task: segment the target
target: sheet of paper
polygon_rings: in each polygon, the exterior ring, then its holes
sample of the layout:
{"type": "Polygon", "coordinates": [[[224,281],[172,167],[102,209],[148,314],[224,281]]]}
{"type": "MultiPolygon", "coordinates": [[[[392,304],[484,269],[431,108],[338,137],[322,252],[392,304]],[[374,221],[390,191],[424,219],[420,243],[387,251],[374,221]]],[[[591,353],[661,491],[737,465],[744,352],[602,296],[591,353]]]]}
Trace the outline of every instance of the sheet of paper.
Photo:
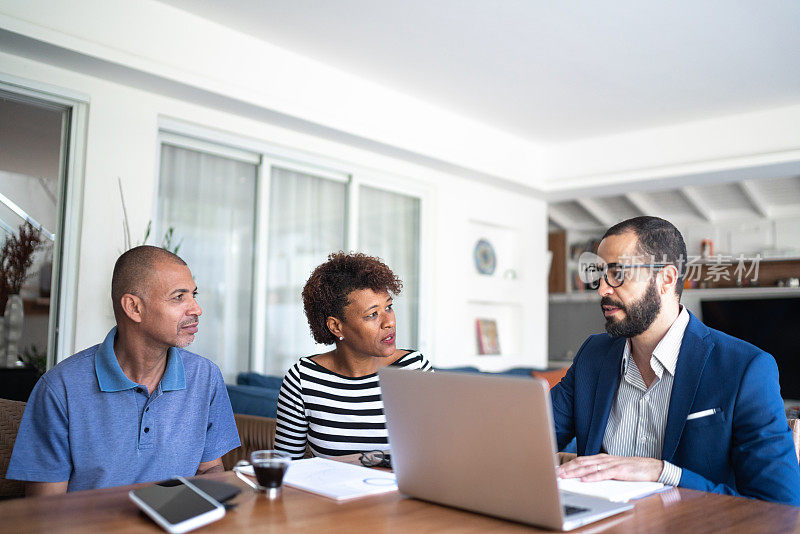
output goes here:
{"type": "MultiPolygon", "coordinates": [[[[394,491],[398,489],[395,476],[393,473],[321,458],[311,458],[300,460],[292,461],[283,481],[283,484],[338,500],[350,499],[394,491]]],[[[242,473],[253,476],[253,471],[251,465],[240,469],[242,473]]]]}
{"type": "Polygon", "coordinates": [[[583,482],[577,478],[570,479],[558,479],[559,490],[580,494],[602,498],[610,501],[623,503],[633,499],[640,498],[658,492],[662,491],[667,488],[662,483],[656,482],[642,482],[609,480],[594,482],[583,482]]]}

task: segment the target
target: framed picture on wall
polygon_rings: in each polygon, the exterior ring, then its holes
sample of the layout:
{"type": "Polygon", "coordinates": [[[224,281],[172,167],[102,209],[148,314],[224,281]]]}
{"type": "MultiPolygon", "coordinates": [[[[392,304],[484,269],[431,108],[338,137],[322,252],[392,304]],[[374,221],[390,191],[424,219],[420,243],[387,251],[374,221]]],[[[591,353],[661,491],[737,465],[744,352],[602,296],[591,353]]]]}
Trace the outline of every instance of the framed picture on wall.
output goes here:
{"type": "Polygon", "coordinates": [[[478,318],[476,321],[476,332],[478,355],[501,355],[497,323],[495,319],[478,318]]]}

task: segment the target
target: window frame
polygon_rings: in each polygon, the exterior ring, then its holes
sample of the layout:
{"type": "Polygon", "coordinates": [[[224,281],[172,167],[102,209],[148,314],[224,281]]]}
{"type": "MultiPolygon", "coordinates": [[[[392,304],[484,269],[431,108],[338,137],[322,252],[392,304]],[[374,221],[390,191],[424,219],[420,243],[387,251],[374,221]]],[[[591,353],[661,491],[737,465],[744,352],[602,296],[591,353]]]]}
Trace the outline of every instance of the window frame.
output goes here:
{"type": "MultiPolygon", "coordinates": [[[[266,358],[267,348],[266,329],[257,327],[265,323],[267,310],[267,278],[270,194],[272,169],[276,167],[312,175],[346,184],[345,211],[346,230],[344,240],[346,250],[356,250],[358,246],[358,212],[359,190],[361,185],[417,198],[420,202],[419,283],[418,339],[416,348],[425,351],[429,346],[428,318],[432,316],[432,300],[429,296],[431,273],[432,241],[424,230],[433,219],[430,214],[432,190],[424,184],[411,178],[379,170],[362,167],[355,163],[306,152],[207,128],[160,115],[158,123],[157,150],[153,210],[152,220],[157,220],[161,149],[164,139],[168,144],[207,152],[224,157],[232,157],[243,153],[258,154],[260,158],[258,165],[253,290],[253,296],[250,303],[251,347],[248,370],[263,373],[269,372],[266,358]]],[[[163,229],[155,228],[156,236],[163,229]]]]}
{"type": "MultiPolygon", "coordinates": [[[[351,179],[350,175],[310,164],[299,163],[295,161],[277,158],[264,154],[259,169],[258,200],[257,205],[256,270],[254,274],[254,293],[252,338],[251,344],[253,348],[250,360],[250,370],[263,374],[268,373],[266,328],[257,328],[256,325],[266,324],[268,289],[269,210],[272,172],[274,167],[307,174],[345,184],[346,190],[345,218],[349,223],[348,214],[350,207],[348,198],[351,179]]],[[[344,237],[345,247],[350,247],[349,232],[344,237]]]]}
{"type": "Polygon", "coordinates": [[[67,112],[67,117],[62,126],[62,147],[66,146],[59,165],[59,185],[58,196],[61,212],[57,228],[53,229],[56,236],[53,252],[53,276],[51,285],[50,308],[48,323],[47,365],[48,369],[76,352],[75,335],[77,320],[77,304],[85,175],[85,161],[88,124],[89,96],[79,92],[6,74],[0,72],[0,90],[18,96],[20,101],[52,106],[67,112]]]}
{"type": "Polygon", "coordinates": [[[432,296],[432,265],[429,260],[434,257],[433,242],[430,236],[431,232],[426,232],[425,228],[430,228],[434,220],[432,212],[433,203],[431,190],[422,184],[395,174],[363,169],[354,172],[351,187],[348,191],[348,222],[349,238],[347,242],[351,249],[356,249],[358,245],[359,190],[362,185],[416,198],[420,201],[419,269],[419,273],[417,331],[418,336],[416,349],[425,354],[431,347],[431,333],[429,329],[433,316],[435,300],[432,296]],[[350,196],[352,191],[356,191],[355,198],[350,196]]]}
{"type": "MultiPolygon", "coordinates": [[[[153,224],[152,233],[157,241],[167,230],[161,226],[159,214],[160,207],[159,202],[161,178],[161,165],[162,147],[165,145],[195,151],[256,166],[256,196],[260,194],[262,175],[262,155],[253,150],[230,146],[207,139],[202,139],[191,136],[184,136],[168,130],[159,130],[157,138],[155,182],[154,184],[151,220],[153,224]]],[[[255,350],[256,314],[257,308],[255,298],[251,297],[250,303],[249,326],[250,330],[249,343],[250,352],[247,365],[252,369],[255,350]]],[[[258,262],[259,217],[260,207],[257,201],[254,216],[255,220],[253,237],[256,242],[256,247],[252,269],[253,289],[255,294],[258,262]]]]}

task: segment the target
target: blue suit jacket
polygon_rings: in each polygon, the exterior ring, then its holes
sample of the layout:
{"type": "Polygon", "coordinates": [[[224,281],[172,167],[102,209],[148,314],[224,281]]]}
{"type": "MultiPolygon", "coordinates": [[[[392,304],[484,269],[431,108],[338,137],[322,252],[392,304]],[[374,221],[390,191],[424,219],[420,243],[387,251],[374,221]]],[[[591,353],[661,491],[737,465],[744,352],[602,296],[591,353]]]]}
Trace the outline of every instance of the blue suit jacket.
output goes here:
{"type": "MultiPolygon", "coordinates": [[[[741,495],[800,506],[800,470],[779,389],[777,365],[769,354],[748,343],[707,327],[692,315],[685,332],[678,358],[664,436],[662,459],[683,468],[680,487],[733,495],[741,495]],[[687,415],[710,409],[718,409],[715,415],[687,420],[687,415]]],[[[583,344],[566,376],[551,391],[554,420],[559,450],[576,437],[578,455],[592,455],[600,453],[610,411],[618,386],[625,339],[600,334],[592,336],[583,344]]]]}

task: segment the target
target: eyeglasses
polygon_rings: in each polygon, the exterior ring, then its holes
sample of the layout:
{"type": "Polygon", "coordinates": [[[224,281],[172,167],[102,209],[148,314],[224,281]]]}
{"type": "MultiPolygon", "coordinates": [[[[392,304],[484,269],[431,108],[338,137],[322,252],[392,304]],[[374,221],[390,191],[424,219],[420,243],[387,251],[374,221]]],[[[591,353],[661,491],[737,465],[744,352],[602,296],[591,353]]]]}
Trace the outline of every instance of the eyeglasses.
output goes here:
{"type": "Polygon", "coordinates": [[[391,467],[391,454],[387,451],[374,450],[376,451],[371,451],[363,452],[360,457],[360,462],[367,467],[391,467]]]}
{"type": "Polygon", "coordinates": [[[597,289],[600,285],[600,280],[605,279],[606,283],[612,288],[619,288],[625,281],[627,277],[630,281],[632,270],[642,268],[659,269],[673,264],[667,263],[633,264],[626,264],[610,263],[603,266],[592,264],[585,266],[583,273],[583,281],[589,285],[591,289],[597,289]]]}

